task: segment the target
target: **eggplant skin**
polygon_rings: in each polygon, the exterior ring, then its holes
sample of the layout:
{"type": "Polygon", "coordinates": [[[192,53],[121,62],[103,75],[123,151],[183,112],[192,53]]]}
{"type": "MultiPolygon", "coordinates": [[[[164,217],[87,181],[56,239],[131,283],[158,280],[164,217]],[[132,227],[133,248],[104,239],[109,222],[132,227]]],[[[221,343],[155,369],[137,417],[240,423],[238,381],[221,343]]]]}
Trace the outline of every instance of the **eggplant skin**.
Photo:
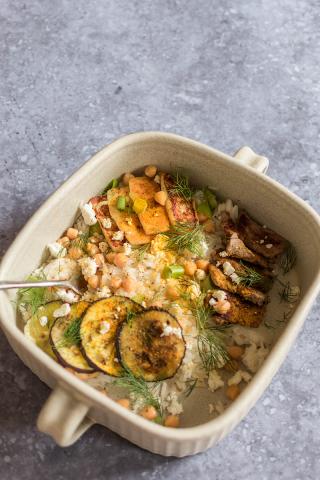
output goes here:
{"type": "Polygon", "coordinates": [[[128,322],[123,323],[119,328],[117,338],[117,348],[118,356],[122,364],[126,366],[135,377],[151,382],[160,381],[173,377],[181,365],[184,357],[186,348],[181,327],[178,321],[175,317],[165,310],[154,308],[150,308],[136,315],[128,322]],[[167,326],[175,329],[175,333],[166,334],[164,330],[167,326]]]}
{"type": "Polygon", "coordinates": [[[58,361],[63,367],[70,368],[74,371],[80,373],[91,373],[96,370],[88,364],[81,351],[81,347],[76,345],[64,346],[59,347],[58,343],[62,340],[64,332],[70,323],[77,318],[81,318],[84,313],[90,304],[84,301],[81,301],[72,305],[70,314],[65,317],[60,317],[56,319],[50,330],[50,344],[56,356],[58,361]]]}
{"type": "Polygon", "coordinates": [[[98,370],[108,375],[118,377],[123,375],[123,369],[121,364],[117,357],[116,345],[115,344],[118,328],[127,318],[128,312],[138,313],[142,311],[143,307],[129,298],[122,296],[111,296],[111,297],[96,301],[87,309],[82,320],[80,329],[81,345],[82,352],[89,365],[98,370]],[[109,324],[109,329],[103,332],[105,326],[109,324]]]}

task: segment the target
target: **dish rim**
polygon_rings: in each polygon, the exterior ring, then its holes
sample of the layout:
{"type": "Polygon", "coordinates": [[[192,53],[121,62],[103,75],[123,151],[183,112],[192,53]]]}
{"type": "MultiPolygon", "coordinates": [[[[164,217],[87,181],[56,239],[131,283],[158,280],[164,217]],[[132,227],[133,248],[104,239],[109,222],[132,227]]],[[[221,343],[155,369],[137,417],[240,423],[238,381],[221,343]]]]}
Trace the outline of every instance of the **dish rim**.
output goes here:
{"type": "MultiPolygon", "coordinates": [[[[292,317],[261,367],[239,397],[222,413],[213,419],[195,426],[172,429],[153,423],[118,405],[115,401],[99,392],[67,371],[35,345],[25,336],[16,323],[6,318],[12,307],[9,299],[4,292],[0,292],[0,324],[8,337],[11,336],[34,360],[43,364],[46,368],[50,369],[58,384],[63,386],[73,397],[75,393],[81,396],[81,400],[90,407],[94,406],[105,409],[114,415],[118,415],[136,427],[166,439],[177,440],[183,440],[199,438],[214,432],[224,430],[231,423],[235,423],[236,410],[243,411],[248,403],[252,406],[255,402],[255,398],[259,398],[284,360],[286,354],[304,322],[313,302],[320,290],[320,265],[310,285],[301,298],[297,307],[292,317]]],[[[177,142],[222,159],[227,165],[236,164],[242,169],[246,170],[281,192],[294,203],[299,206],[305,215],[309,216],[320,231],[320,219],[316,212],[305,202],[278,182],[231,157],[231,156],[197,141],[176,134],[154,131],[133,133],[121,137],[99,150],[56,189],[43,203],[29,219],[25,225],[20,231],[5,254],[0,265],[0,279],[2,279],[11,258],[15,251],[20,249],[25,236],[32,234],[34,221],[43,217],[44,212],[61,201],[61,196],[74,185],[78,182],[79,177],[84,176],[94,163],[124,147],[147,140],[158,139],[177,142]]]]}

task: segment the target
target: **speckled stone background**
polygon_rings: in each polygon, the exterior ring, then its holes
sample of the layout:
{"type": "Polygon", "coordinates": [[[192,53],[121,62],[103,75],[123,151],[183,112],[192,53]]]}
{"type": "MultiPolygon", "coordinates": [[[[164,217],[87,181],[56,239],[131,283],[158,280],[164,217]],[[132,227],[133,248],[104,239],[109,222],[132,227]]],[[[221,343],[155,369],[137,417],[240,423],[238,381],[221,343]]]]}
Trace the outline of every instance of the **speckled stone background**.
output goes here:
{"type": "MultiPolygon", "coordinates": [[[[0,122],[0,222],[1,254],[5,251],[21,227],[49,194],[99,148],[125,133],[151,129],[175,132],[196,139],[230,153],[246,144],[270,158],[270,174],[319,210],[320,54],[320,4],[318,0],[250,0],[238,1],[224,0],[106,1],[90,0],[0,0],[0,122]]],[[[289,356],[267,392],[243,422],[215,448],[197,456],[179,460],[160,457],[141,450],[100,426],[93,427],[73,448],[61,449],[35,429],[36,416],[50,391],[16,357],[4,338],[0,335],[0,480],[58,480],[74,478],[91,479],[175,479],[314,480],[320,478],[320,384],[319,380],[320,342],[319,302],[317,302],[289,356]]]]}

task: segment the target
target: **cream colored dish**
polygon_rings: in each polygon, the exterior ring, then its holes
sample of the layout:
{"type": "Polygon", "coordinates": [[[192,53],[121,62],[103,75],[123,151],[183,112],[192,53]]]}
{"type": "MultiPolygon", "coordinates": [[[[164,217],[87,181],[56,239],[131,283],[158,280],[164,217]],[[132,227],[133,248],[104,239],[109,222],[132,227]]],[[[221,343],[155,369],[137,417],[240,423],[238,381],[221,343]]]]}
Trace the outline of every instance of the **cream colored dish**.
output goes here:
{"type": "Polygon", "coordinates": [[[150,423],[119,406],[64,370],[23,336],[17,325],[9,296],[2,294],[1,310],[2,326],[13,348],[27,365],[44,381],[55,389],[42,411],[38,421],[39,429],[52,435],[60,445],[70,445],[95,421],[105,425],[138,445],[160,454],[182,456],[204,450],[215,443],[236,425],[263,392],[280,365],[292,343],[317,293],[320,267],[318,249],[320,235],[319,218],[307,205],[273,181],[254,171],[252,166],[261,172],[267,168],[267,159],[259,157],[246,147],[237,154],[237,161],[221,153],[192,141],[174,135],[151,132],[131,135],[123,138],[102,150],[64,184],[38,211],[19,235],[3,260],[0,272],[1,279],[16,279],[24,277],[41,263],[39,252],[71,224],[80,201],[93,195],[104,187],[106,180],[117,177],[124,171],[131,171],[151,163],[164,170],[171,171],[182,166],[196,185],[214,185],[224,197],[235,199],[254,216],[290,240],[297,249],[298,256],[297,273],[302,292],[301,298],[296,310],[265,362],[248,386],[227,410],[213,420],[192,417],[194,410],[200,411],[205,400],[200,394],[194,397],[189,416],[184,422],[188,427],[174,430],[150,423]],[[63,216],[58,214],[63,204],[63,216]]]}

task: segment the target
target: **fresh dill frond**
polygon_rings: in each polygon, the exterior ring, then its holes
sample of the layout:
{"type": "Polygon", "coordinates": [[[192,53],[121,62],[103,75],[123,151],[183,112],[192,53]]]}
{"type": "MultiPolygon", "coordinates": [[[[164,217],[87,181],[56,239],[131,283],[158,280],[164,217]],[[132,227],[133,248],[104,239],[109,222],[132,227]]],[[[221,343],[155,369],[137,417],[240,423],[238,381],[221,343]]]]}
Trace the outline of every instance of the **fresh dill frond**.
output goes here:
{"type": "Polygon", "coordinates": [[[140,261],[143,260],[144,256],[149,252],[151,244],[149,243],[138,246],[134,250],[134,251],[137,255],[137,259],[140,261]]]}
{"type": "Polygon", "coordinates": [[[184,390],[184,395],[186,398],[190,396],[197,384],[198,380],[199,379],[190,379],[185,382],[187,386],[186,387],[185,392],[184,390]]]}
{"type": "Polygon", "coordinates": [[[169,193],[173,195],[177,195],[185,199],[186,200],[191,200],[193,196],[194,192],[194,189],[190,186],[188,177],[187,176],[182,174],[181,172],[177,171],[174,177],[174,187],[170,188],[169,193]]]}
{"type": "Polygon", "coordinates": [[[68,326],[64,332],[63,335],[62,339],[57,343],[57,347],[60,348],[67,347],[73,345],[79,346],[77,345],[79,345],[81,341],[80,332],[80,328],[82,319],[80,318],[75,318],[68,326]]]}
{"type": "Polygon", "coordinates": [[[170,230],[162,234],[167,237],[167,249],[176,251],[181,254],[184,250],[188,250],[195,255],[199,256],[203,256],[205,248],[205,236],[203,228],[201,224],[192,225],[185,223],[177,223],[171,226],[170,230]]]}
{"type": "Polygon", "coordinates": [[[141,378],[135,377],[129,369],[125,367],[125,375],[113,381],[113,383],[115,386],[127,389],[129,393],[135,400],[142,401],[143,405],[150,405],[154,407],[162,418],[162,408],[160,400],[156,393],[157,388],[159,383],[157,382],[152,385],[141,378]]]}
{"type": "Polygon", "coordinates": [[[126,317],[126,321],[130,328],[132,326],[132,322],[133,318],[137,315],[136,313],[132,311],[128,311],[126,317]]]}
{"type": "Polygon", "coordinates": [[[285,283],[281,282],[278,278],[277,282],[278,281],[282,287],[280,291],[278,293],[280,298],[280,302],[295,303],[298,299],[300,295],[300,291],[299,287],[293,287],[289,281],[285,283]]]}
{"type": "Polygon", "coordinates": [[[263,279],[264,278],[262,274],[261,274],[253,268],[245,265],[241,262],[240,262],[243,268],[243,271],[238,271],[236,272],[239,279],[240,279],[239,283],[245,286],[250,287],[260,283],[263,279]]]}
{"type": "MultiPolygon", "coordinates": [[[[40,306],[44,305],[48,300],[48,291],[46,287],[29,287],[27,288],[23,288],[19,289],[17,297],[18,297],[17,304],[22,305],[30,309],[30,314],[34,315],[40,306]]],[[[42,280],[46,280],[45,275],[42,273],[36,274],[38,275],[33,274],[27,277],[25,281],[34,282],[40,281],[42,280]]]]}
{"type": "Polygon", "coordinates": [[[89,230],[85,232],[79,234],[77,238],[71,241],[71,247],[76,247],[82,249],[80,250],[85,250],[86,247],[89,241],[90,234],[89,230]]]}
{"type": "Polygon", "coordinates": [[[285,251],[281,257],[280,262],[280,267],[284,273],[282,274],[286,274],[295,266],[297,258],[297,254],[295,248],[290,244],[289,248],[285,251]]]}

